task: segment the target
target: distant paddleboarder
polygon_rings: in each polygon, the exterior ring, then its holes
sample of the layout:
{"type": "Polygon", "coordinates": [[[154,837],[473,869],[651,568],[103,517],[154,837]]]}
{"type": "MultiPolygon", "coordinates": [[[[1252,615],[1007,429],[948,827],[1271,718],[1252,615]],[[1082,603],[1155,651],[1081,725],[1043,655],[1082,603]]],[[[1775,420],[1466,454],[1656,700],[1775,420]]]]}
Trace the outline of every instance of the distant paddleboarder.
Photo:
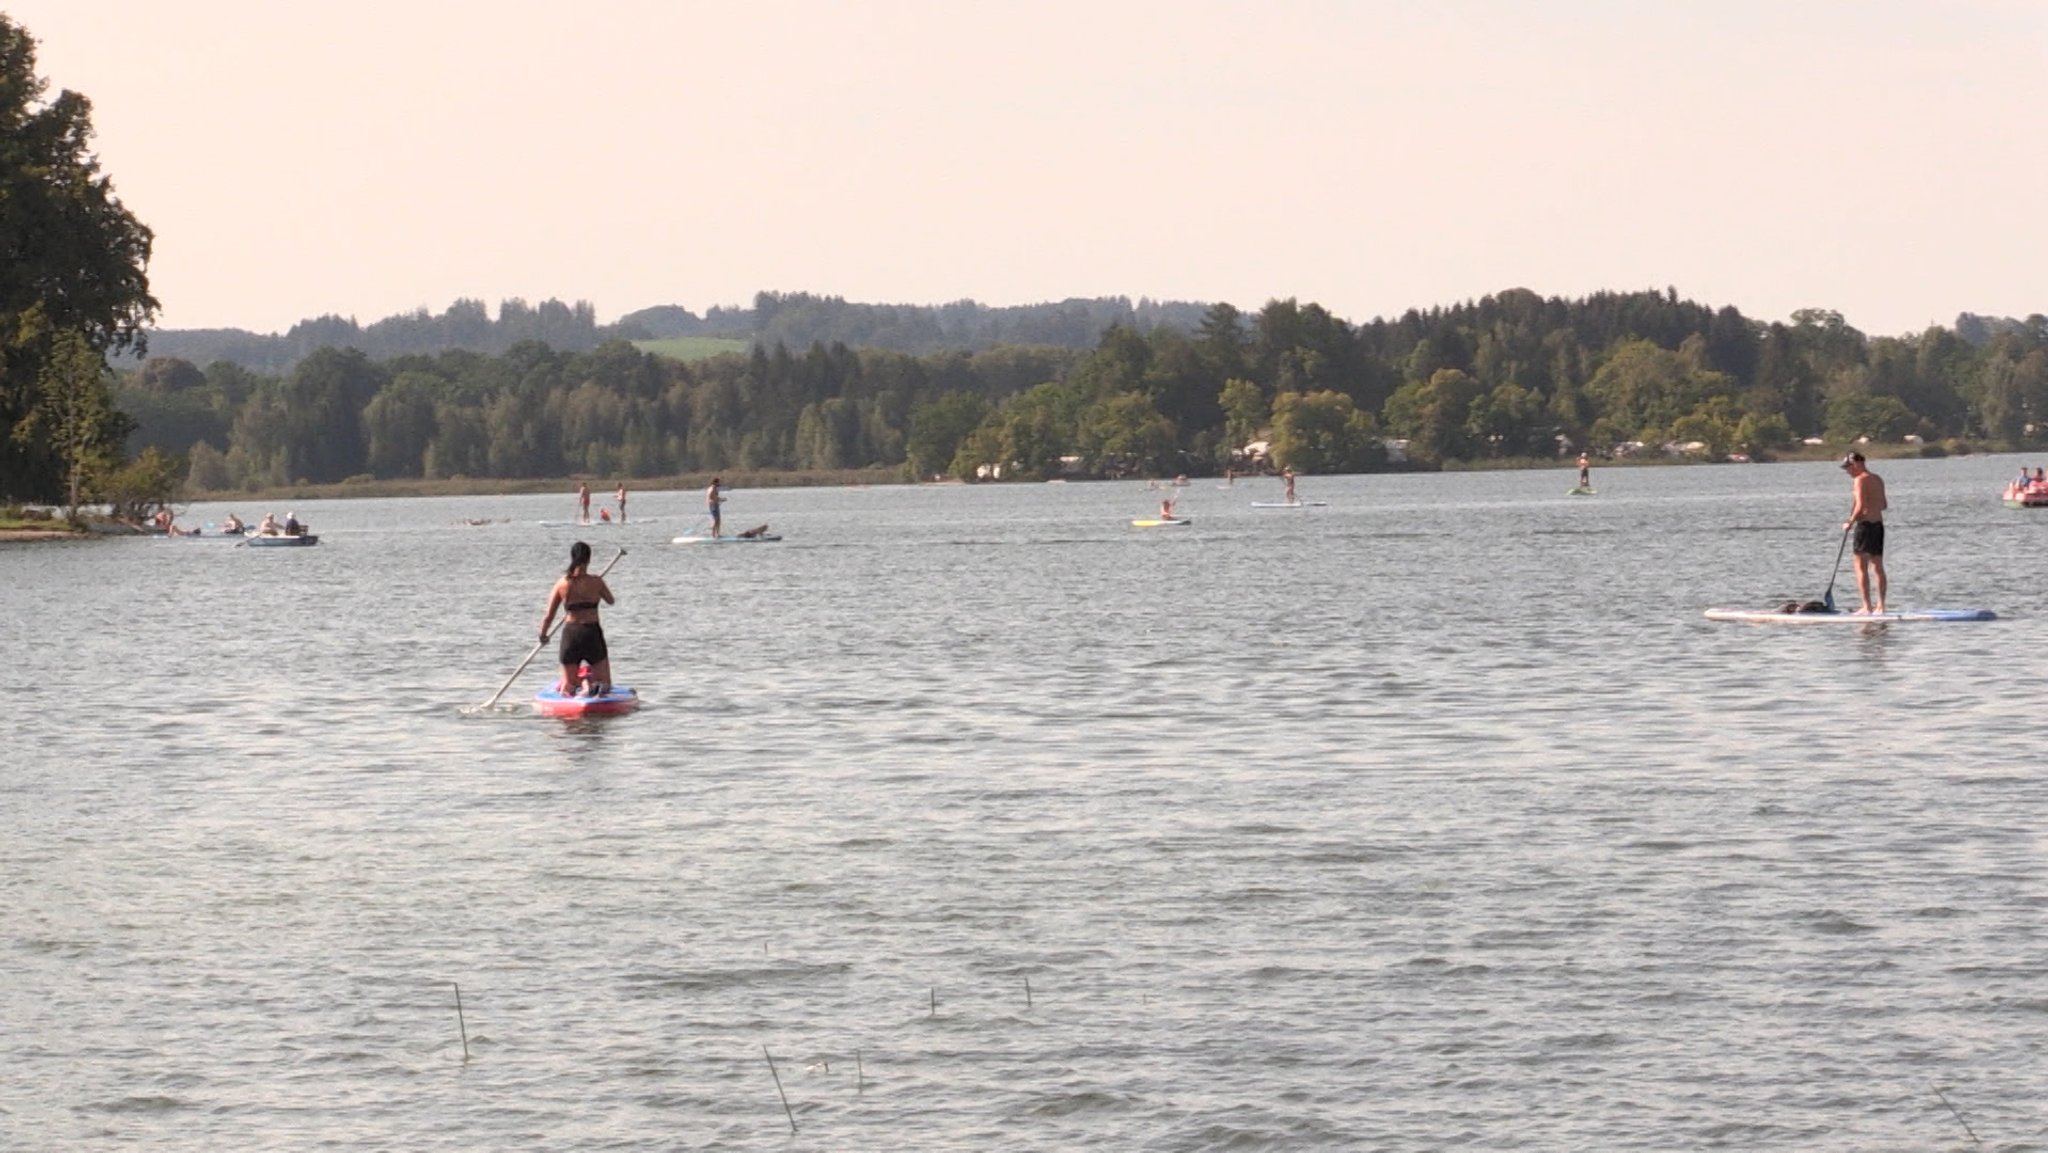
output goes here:
{"type": "Polygon", "coordinates": [[[1889,506],[1882,478],[1867,469],[1864,454],[1852,451],[1839,464],[1852,478],[1853,504],[1843,531],[1853,533],[1852,546],[1861,613],[1885,612],[1887,581],[1883,559],[1885,539],[1884,513],[1889,506]]]}
{"type": "Polygon", "coordinates": [[[1583,489],[1590,489],[1590,461],[1588,455],[1582,451],[1577,458],[1578,476],[1578,486],[1583,489]]]}
{"type": "Polygon", "coordinates": [[[711,527],[711,535],[715,540],[721,535],[722,513],[721,507],[725,498],[721,492],[721,478],[715,476],[706,490],[706,505],[711,527]]]}
{"type": "Polygon", "coordinates": [[[1284,484],[1284,502],[1288,504],[1297,503],[1296,486],[1296,477],[1294,471],[1289,467],[1283,469],[1282,476],[1284,484]]]}

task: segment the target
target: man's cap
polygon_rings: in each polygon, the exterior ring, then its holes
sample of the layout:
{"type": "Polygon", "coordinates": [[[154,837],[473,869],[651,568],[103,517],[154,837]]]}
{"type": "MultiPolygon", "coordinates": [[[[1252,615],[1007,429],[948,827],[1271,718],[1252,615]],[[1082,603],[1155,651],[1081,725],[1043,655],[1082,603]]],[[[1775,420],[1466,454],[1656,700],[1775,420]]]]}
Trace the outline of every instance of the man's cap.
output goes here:
{"type": "Polygon", "coordinates": [[[1862,464],[1866,461],[1864,455],[1859,452],[1852,451],[1845,456],[1840,463],[1840,467],[1847,469],[1851,464],[1862,464]]]}

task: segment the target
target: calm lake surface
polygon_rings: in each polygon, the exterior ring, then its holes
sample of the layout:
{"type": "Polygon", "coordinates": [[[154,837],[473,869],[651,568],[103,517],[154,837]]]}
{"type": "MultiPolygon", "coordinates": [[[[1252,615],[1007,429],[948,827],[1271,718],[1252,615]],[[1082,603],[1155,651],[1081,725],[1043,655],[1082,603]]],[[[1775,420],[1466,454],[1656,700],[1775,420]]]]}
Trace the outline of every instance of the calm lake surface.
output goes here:
{"type": "MultiPolygon", "coordinates": [[[[1302,478],[1304,510],[1259,510],[1278,482],[1195,480],[1180,495],[1189,528],[1134,529],[1161,497],[1141,483],[733,491],[727,529],[768,522],[785,541],[744,547],[669,544],[702,524],[699,492],[635,492],[625,527],[566,527],[574,495],[298,503],[322,543],[286,551],[161,538],[0,547],[0,630],[12,655],[0,797],[0,1143],[8,1149],[626,1149],[919,1150],[1966,1149],[2048,1148],[2048,642],[2048,512],[2000,506],[2019,456],[1874,463],[1889,484],[1893,607],[1992,607],[1995,623],[1779,627],[1707,623],[1701,610],[1822,595],[1850,488],[1832,464],[1594,470],[1598,497],[1570,497],[1571,471],[1302,478]],[[618,678],[646,698],[637,715],[571,724],[530,714],[552,653],[530,666],[495,711],[473,714],[531,649],[546,593],[579,536],[617,563],[606,621],[618,678]]],[[[202,504],[189,524],[288,509],[202,504]]]]}

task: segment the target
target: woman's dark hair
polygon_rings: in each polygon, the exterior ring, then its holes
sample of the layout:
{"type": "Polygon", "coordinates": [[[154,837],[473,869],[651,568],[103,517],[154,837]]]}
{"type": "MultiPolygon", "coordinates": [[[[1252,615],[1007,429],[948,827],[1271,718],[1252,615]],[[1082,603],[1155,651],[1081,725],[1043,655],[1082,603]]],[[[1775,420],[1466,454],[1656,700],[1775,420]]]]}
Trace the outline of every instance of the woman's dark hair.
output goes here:
{"type": "Polygon", "coordinates": [[[588,542],[578,541],[571,545],[570,554],[570,565],[566,574],[572,576],[580,569],[587,569],[593,552],[588,542]]]}

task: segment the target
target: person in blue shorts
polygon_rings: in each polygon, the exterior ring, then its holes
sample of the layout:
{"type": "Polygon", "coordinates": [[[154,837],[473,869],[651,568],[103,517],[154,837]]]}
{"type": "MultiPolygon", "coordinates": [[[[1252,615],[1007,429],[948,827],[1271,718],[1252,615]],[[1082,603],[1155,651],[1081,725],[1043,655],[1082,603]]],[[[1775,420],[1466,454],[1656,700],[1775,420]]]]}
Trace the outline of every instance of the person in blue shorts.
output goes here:
{"type": "Polygon", "coordinates": [[[721,509],[724,498],[720,491],[721,479],[715,476],[706,491],[707,512],[711,522],[711,535],[715,539],[721,535],[722,516],[721,509]]]}

